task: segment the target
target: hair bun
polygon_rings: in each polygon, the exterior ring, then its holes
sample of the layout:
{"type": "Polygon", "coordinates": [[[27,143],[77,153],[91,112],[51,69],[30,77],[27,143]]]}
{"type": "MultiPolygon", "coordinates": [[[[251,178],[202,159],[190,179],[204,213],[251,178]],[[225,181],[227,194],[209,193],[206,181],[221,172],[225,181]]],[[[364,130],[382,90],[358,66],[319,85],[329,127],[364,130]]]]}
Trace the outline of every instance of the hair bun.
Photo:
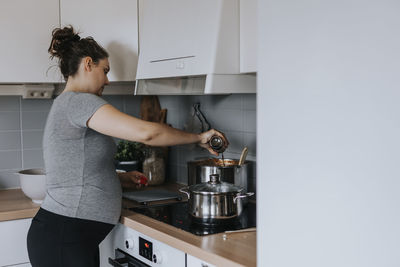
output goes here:
{"type": "Polygon", "coordinates": [[[48,50],[52,57],[57,57],[62,58],[68,50],[72,47],[74,42],[79,42],[81,38],[80,37],[74,30],[72,26],[66,26],[68,27],[54,29],[52,33],[52,40],[50,46],[48,50]]]}

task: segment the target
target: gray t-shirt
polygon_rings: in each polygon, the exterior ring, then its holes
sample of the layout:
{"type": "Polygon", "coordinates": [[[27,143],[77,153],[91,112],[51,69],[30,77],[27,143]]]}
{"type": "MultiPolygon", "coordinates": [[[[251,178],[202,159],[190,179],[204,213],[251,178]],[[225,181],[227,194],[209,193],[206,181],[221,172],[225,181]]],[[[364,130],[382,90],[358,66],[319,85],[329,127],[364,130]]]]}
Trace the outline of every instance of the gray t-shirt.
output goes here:
{"type": "Polygon", "coordinates": [[[102,134],[87,127],[87,120],[103,105],[108,103],[94,94],[71,92],[64,92],[55,99],[47,119],[43,140],[44,161],[46,172],[46,196],[41,207],[51,212],[66,216],[103,222],[113,224],[118,222],[121,210],[122,189],[115,170],[113,159],[116,149],[115,143],[111,137],[102,134]]]}

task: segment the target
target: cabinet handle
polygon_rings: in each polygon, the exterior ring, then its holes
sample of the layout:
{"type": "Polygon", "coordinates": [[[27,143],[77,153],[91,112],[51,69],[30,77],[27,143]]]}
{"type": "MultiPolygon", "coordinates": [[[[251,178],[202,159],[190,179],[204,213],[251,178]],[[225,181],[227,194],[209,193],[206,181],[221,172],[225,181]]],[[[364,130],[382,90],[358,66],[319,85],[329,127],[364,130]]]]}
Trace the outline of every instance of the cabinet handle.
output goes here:
{"type": "Polygon", "coordinates": [[[208,267],[208,264],[201,263],[201,267],[208,267]]]}

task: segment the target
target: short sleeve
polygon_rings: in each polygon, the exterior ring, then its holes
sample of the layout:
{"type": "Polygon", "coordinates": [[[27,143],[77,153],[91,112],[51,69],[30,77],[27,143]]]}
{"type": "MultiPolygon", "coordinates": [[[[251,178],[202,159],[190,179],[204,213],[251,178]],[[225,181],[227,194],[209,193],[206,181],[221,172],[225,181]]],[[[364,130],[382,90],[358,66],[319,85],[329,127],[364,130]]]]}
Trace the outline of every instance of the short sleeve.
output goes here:
{"type": "Polygon", "coordinates": [[[67,109],[68,109],[68,116],[72,124],[76,125],[78,127],[87,127],[87,122],[92,116],[99,108],[108,103],[103,99],[96,95],[88,93],[76,93],[70,98],[67,109]]]}

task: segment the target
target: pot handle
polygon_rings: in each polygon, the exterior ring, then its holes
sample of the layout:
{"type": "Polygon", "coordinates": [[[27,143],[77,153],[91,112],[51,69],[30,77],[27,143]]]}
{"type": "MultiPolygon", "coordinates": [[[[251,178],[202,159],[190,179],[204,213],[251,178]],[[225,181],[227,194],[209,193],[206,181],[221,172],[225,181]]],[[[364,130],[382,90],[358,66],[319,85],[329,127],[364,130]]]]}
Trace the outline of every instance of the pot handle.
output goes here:
{"type": "Polygon", "coordinates": [[[250,197],[250,196],[254,195],[254,192],[250,192],[246,193],[242,195],[236,195],[238,196],[234,197],[233,202],[236,203],[236,200],[242,198],[250,197]]]}
{"type": "Polygon", "coordinates": [[[186,194],[189,200],[190,198],[190,192],[188,191],[188,187],[182,187],[184,188],[180,188],[179,191],[186,194]]]}

